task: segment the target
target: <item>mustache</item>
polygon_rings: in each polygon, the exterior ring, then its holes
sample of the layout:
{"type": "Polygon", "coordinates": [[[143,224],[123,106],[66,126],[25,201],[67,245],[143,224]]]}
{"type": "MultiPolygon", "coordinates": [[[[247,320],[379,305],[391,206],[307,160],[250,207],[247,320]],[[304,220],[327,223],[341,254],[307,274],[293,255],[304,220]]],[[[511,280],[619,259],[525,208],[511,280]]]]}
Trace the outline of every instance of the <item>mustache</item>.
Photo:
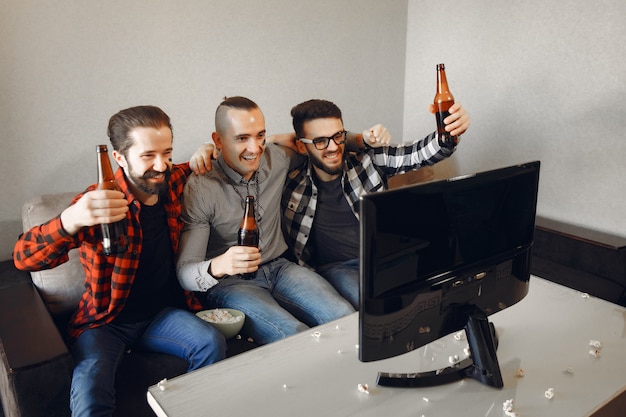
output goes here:
{"type": "Polygon", "coordinates": [[[171,175],[171,171],[169,168],[161,172],[159,172],[155,170],[149,170],[145,172],[142,176],[142,179],[146,179],[158,177],[159,176],[164,174],[167,179],[171,175]]]}

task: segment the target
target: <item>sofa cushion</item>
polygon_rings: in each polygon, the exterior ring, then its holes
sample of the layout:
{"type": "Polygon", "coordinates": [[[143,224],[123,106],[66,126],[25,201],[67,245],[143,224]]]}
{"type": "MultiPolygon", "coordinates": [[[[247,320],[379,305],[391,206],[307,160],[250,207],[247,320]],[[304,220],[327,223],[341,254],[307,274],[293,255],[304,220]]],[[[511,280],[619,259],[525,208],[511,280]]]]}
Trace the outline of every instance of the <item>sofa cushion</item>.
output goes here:
{"type": "MultiPolygon", "coordinates": [[[[84,290],[84,272],[79,260],[78,250],[74,249],[69,254],[69,261],[53,269],[31,272],[32,281],[39,291],[49,311],[56,316],[66,316],[75,310],[84,290]]],[[[22,208],[22,219],[24,231],[48,221],[59,214],[68,207],[77,192],[66,192],[55,194],[48,194],[35,197],[26,202],[22,208]]]]}

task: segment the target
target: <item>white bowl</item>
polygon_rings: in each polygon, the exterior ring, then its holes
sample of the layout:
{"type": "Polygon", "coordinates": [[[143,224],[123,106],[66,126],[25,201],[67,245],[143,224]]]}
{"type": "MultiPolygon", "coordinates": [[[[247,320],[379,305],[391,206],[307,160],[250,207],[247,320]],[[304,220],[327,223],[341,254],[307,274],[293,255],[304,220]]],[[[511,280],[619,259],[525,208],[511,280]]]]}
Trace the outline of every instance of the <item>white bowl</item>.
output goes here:
{"type": "Polygon", "coordinates": [[[205,310],[195,313],[200,318],[206,321],[216,328],[221,331],[226,339],[229,339],[237,335],[240,331],[245,321],[245,314],[239,310],[227,308],[205,310]]]}

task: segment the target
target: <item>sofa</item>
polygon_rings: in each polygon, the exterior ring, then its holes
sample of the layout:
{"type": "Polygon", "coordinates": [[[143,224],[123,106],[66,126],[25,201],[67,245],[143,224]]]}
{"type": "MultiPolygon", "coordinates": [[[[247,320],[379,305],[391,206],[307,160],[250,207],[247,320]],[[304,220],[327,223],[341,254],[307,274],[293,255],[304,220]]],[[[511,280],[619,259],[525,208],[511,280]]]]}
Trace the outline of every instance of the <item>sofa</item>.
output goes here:
{"type": "MultiPolygon", "coordinates": [[[[69,262],[50,270],[29,273],[17,270],[11,261],[0,262],[0,399],[5,417],[54,417],[69,416],[69,393],[73,364],[65,339],[67,323],[82,293],[84,275],[77,251],[72,250],[69,262]]],[[[171,378],[186,372],[187,362],[179,358],[159,353],[128,351],[118,372],[116,383],[116,416],[155,416],[147,404],[146,389],[164,378],[171,378]]],[[[71,192],[38,196],[25,203],[22,210],[23,230],[47,221],[67,207],[76,193],[71,192]]],[[[227,355],[231,356],[255,347],[255,343],[242,338],[229,339],[227,355]]]]}

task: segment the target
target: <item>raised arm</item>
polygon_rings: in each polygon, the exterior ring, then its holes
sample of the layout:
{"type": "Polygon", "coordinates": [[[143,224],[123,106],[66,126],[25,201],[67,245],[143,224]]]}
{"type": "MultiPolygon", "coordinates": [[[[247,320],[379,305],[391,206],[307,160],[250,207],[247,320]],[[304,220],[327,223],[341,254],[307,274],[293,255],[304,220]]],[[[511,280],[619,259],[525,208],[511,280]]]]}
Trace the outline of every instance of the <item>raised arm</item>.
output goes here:
{"type": "Polygon", "coordinates": [[[67,261],[69,250],[78,247],[83,239],[93,238],[85,227],[118,221],[125,217],[128,210],[128,205],[123,193],[111,190],[95,190],[86,192],[60,214],[42,225],[35,226],[21,235],[15,245],[13,255],[15,265],[18,269],[34,271],[32,270],[50,269],[67,261]]]}

